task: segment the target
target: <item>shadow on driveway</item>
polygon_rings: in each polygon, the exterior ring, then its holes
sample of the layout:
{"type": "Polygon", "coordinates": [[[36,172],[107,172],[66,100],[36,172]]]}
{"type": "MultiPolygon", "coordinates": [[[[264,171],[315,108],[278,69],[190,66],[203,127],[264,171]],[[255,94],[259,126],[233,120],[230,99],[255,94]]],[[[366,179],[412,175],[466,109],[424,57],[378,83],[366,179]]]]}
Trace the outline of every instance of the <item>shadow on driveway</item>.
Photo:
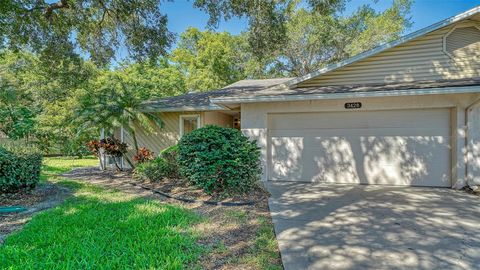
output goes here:
{"type": "Polygon", "coordinates": [[[267,186],[272,195],[269,201],[270,210],[272,215],[285,269],[464,269],[480,269],[480,197],[449,189],[434,188],[392,187],[367,185],[334,185],[286,182],[268,182],[267,186]]]}

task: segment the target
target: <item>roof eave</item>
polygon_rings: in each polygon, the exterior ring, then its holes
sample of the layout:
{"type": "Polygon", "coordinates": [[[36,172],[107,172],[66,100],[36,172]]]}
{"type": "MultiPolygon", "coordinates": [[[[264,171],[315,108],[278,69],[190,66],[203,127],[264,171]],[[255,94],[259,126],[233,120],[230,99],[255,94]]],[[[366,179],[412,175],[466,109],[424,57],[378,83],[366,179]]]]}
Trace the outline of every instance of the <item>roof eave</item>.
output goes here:
{"type": "Polygon", "coordinates": [[[318,76],[342,67],[364,59],[370,57],[388,49],[394,47],[411,40],[436,30],[472,16],[480,12],[480,5],[455,16],[446,19],[424,28],[416,31],[405,36],[399,39],[382,45],[374,48],[374,49],[361,53],[343,61],[339,62],[335,64],[329,65],[324,68],[286,82],[282,84],[285,87],[290,88],[294,88],[298,84],[318,76]]]}
{"type": "Polygon", "coordinates": [[[188,106],[168,107],[164,107],[146,106],[141,110],[144,112],[185,112],[192,111],[190,112],[199,111],[222,111],[231,110],[227,107],[219,104],[210,104],[212,105],[204,106],[188,106]]]}
{"type": "Polygon", "coordinates": [[[438,88],[420,89],[398,90],[390,90],[366,92],[344,93],[313,94],[286,95],[268,96],[225,98],[217,98],[211,99],[211,102],[218,105],[222,104],[243,103],[275,102],[284,101],[293,101],[316,100],[330,100],[337,99],[358,98],[381,97],[409,96],[426,95],[453,94],[480,93],[480,86],[464,86],[462,87],[446,87],[438,88]]]}

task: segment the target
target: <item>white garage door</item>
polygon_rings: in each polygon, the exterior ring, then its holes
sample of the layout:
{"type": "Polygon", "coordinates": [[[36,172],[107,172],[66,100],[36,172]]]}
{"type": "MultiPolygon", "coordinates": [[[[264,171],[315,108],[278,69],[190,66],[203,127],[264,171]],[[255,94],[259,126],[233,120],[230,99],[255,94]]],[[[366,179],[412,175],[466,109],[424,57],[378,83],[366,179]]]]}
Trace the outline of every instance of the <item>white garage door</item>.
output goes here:
{"type": "Polygon", "coordinates": [[[450,111],[446,109],[432,109],[428,110],[406,110],[384,111],[316,113],[268,114],[269,140],[269,179],[275,181],[309,181],[335,183],[355,183],[422,186],[450,186],[450,111]]]}

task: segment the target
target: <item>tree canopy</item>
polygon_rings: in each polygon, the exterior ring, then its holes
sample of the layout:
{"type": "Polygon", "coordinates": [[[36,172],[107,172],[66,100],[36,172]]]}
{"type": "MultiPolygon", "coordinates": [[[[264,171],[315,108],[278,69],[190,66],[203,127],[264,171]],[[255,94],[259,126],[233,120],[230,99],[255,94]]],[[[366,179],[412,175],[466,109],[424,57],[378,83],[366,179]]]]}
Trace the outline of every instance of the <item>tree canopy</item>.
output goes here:
{"type": "Polygon", "coordinates": [[[290,17],[286,25],[286,44],[280,49],[273,53],[270,60],[267,64],[271,66],[277,76],[301,76],[321,68],[328,64],[334,63],[370,49],[383,43],[397,39],[412,24],[407,16],[410,10],[411,0],[394,0],[392,6],[381,12],[377,12],[371,7],[367,5],[362,6],[350,15],[344,15],[333,12],[320,17],[316,12],[302,8],[296,9],[290,13],[290,17]]]}
{"type": "Polygon", "coordinates": [[[193,5],[210,15],[209,30],[203,31],[192,27],[177,36],[167,29],[167,16],[162,13],[162,0],[4,0],[0,6],[0,131],[13,139],[31,138],[47,151],[55,147],[64,153],[79,153],[85,149],[85,141],[97,136],[100,128],[113,129],[123,125],[130,133],[136,133],[131,121],[141,122],[145,129],[161,120],[141,111],[141,103],[148,99],[178,95],[193,91],[207,91],[220,88],[239,80],[303,75],[399,37],[410,25],[409,15],[411,0],[394,0],[391,6],[380,12],[368,5],[362,6],[352,13],[343,14],[348,0],[193,0],[193,5]],[[248,31],[237,35],[213,30],[220,21],[235,17],[248,18],[248,31]],[[125,59],[114,59],[119,48],[125,48],[130,55],[125,59]]]}
{"type": "Polygon", "coordinates": [[[234,36],[226,32],[218,33],[208,31],[202,32],[195,28],[190,28],[180,35],[180,39],[177,48],[171,53],[171,61],[179,66],[185,76],[187,90],[197,90],[204,91],[221,88],[226,85],[239,80],[245,78],[244,68],[242,62],[242,37],[238,36],[234,36]]]}
{"type": "MultiPolygon", "coordinates": [[[[15,50],[22,48],[53,57],[68,57],[80,54],[88,55],[89,59],[101,66],[111,62],[119,48],[126,48],[130,58],[134,60],[155,60],[166,55],[175,38],[174,34],[168,28],[168,17],[162,12],[163,0],[18,0],[3,0],[0,9],[0,45],[15,50]]],[[[248,32],[246,36],[250,51],[259,58],[283,47],[287,40],[286,32],[289,12],[298,5],[299,0],[192,0],[193,6],[209,14],[209,25],[212,29],[223,20],[227,20],[233,17],[244,17],[248,19],[248,32]]],[[[318,16],[326,16],[342,11],[348,0],[308,0],[303,3],[318,16]]]]}

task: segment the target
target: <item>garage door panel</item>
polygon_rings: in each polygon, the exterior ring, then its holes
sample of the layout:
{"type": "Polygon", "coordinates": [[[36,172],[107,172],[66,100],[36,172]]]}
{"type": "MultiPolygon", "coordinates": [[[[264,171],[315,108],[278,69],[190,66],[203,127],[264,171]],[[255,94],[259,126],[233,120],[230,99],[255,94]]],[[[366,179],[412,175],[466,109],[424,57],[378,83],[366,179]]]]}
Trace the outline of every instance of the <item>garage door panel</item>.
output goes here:
{"type": "Polygon", "coordinates": [[[316,129],[320,127],[332,129],[339,128],[396,128],[417,128],[421,127],[426,129],[431,128],[449,128],[449,123],[444,121],[451,116],[449,110],[443,109],[430,109],[426,110],[378,111],[346,112],[301,113],[275,114],[270,114],[268,126],[270,130],[289,129],[293,130],[306,129],[316,129]],[[350,117],[355,114],[363,117],[350,117]],[[399,113],[390,113],[392,112],[401,112],[399,113]],[[318,117],[321,113],[322,117],[318,117]]]}
{"type": "Polygon", "coordinates": [[[427,137],[431,136],[438,137],[445,137],[445,128],[442,129],[438,128],[421,128],[415,129],[399,128],[365,129],[351,129],[347,128],[339,129],[333,129],[321,128],[323,129],[293,130],[271,130],[269,133],[271,137],[334,137],[338,136],[345,137],[345,136],[352,137],[364,136],[365,137],[371,136],[372,137],[381,137],[385,136],[402,137],[406,136],[411,137],[427,137]]]}
{"type": "MultiPolygon", "coordinates": [[[[431,129],[417,128],[398,128],[350,129],[346,128],[336,129],[320,128],[309,130],[269,130],[270,138],[270,145],[269,176],[271,180],[298,181],[315,181],[335,183],[360,183],[406,185],[431,186],[450,186],[449,166],[450,162],[450,141],[448,125],[442,123],[443,128],[436,127],[431,129]]],[[[315,114],[315,118],[322,117],[321,114],[315,114]]],[[[449,115],[442,111],[441,115],[449,115]]]]}
{"type": "Polygon", "coordinates": [[[281,138],[272,138],[271,140],[272,156],[276,157],[272,163],[272,169],[275,173],[274,180],[283,179],[301,180],[303,176],[304,168],[304,160],[309,159],[305,157],[304,148],[304,137],[283,137],[281,138]]]}

